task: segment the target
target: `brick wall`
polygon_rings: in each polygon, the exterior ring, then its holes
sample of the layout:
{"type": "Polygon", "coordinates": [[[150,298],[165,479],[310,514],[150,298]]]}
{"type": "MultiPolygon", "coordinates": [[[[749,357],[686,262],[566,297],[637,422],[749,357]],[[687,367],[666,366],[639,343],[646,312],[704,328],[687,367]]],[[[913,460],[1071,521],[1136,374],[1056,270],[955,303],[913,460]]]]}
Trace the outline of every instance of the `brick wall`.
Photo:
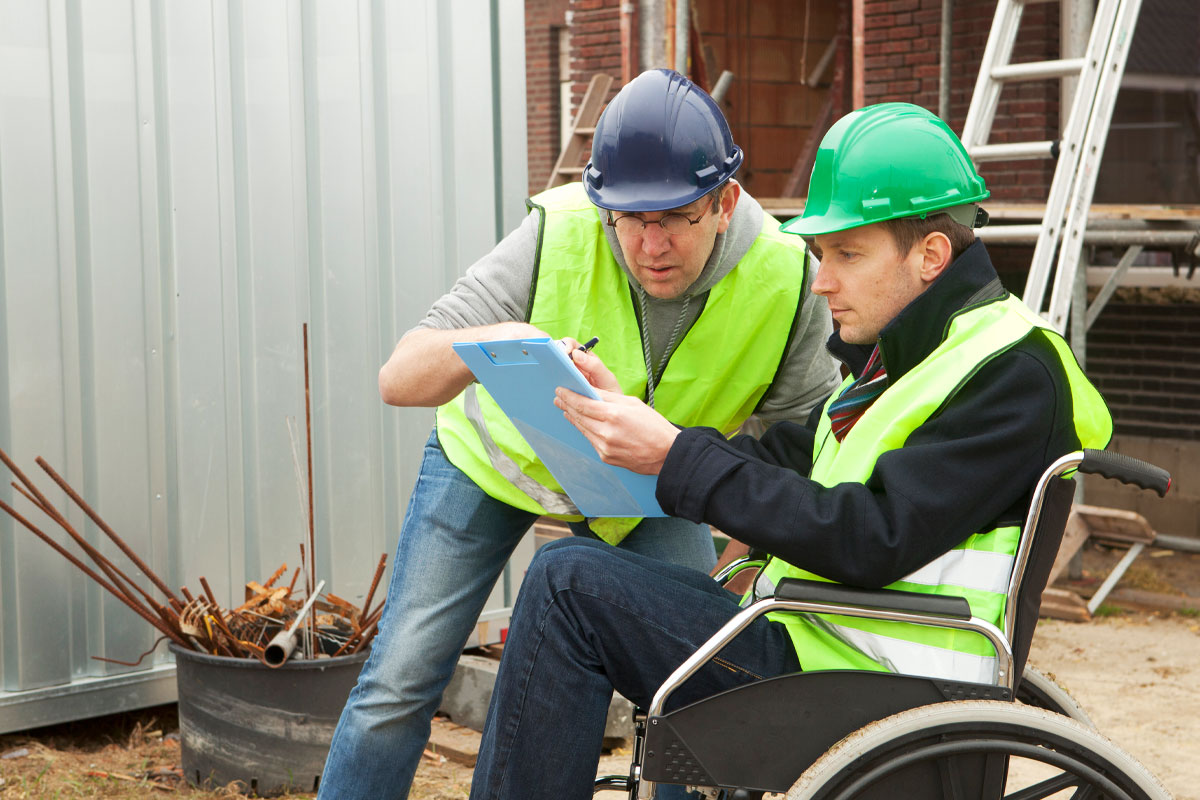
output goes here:
{"type": "Polygon", "coordinates": [[[560,150],[559,70],[558,33],[565,24],[567,0],[526,0],[525,15],[527,122],[528,152],[528,189],[530,194],[542,191],[560,150]]]}
{"type": "Polygon", "coordinates": [[[1195,356],[1200,350],[1200,314],[1195,303],[1157,304],[1114,302],[1106,306],[1088,333],[1087,372],[1104,395],[1113,413],[1117,433],[1132,436],[1161,437],[1200,442],[1200,361],[1195,356]]]}
{"type": "MultiPolygon", "coordinates": [[[[908,101],[936,111],[938,102],[941,0],[866,0],[864,40],[864,102],[908,101]]],[[[954,4],[949,125],[956,132],[962,131],[995,8],[995,0],[960,0],[954,4]]],[[[1057,139],[1059,94],[1057,80],[1010,84],[1003,92],[989,142],[995,143],[1057,139]]],[[[980,169],[995,199],[1019,201],[1043,201],[1054,169],[1050,160],[986,163],[980,169]]],[[[1013,62],[1057,59],[1059,52],[1058,4],[1032,4],[1026,7],[1014,51],[1013,62]]]]}
{"type": "Polygon", "coordinates": [[[572,84],[572,111],[579,107],[592,75],[602,72],[615,77],[609,99],[620,89],[621,66],[620,17],[620,0],[570,0],[569,9],[571,74],[572,84]]]}
{"type": "MultiPolygon", "coordinates": [[[[780,197],[784,187],[825,102],[833,68],[828,69],[817,87],[806,86],[804,80],[812,73],[836,31],[841,3],[809,1],[807,19],[805,4],[794,0],[696,0],[695,7],[705,71],[713,82],[725,68],[735,75],[723,107],[736,141],[745,150],[746,160],[737,177],[752,194],[762,197],[780,197]]],[[[803,195],[806,179],[800,190],[803,195]]]]}
{"type": "MultiPolygon", "coordinates": [[[[736,75],[723,108],[729,120],[735,141],[745,149],[748,158],[738,177],[751,192],[763,196],[778,196],[809,133],[826,91],[824,87],[812,88],[802,85],[802,77],[815,66],[837,26],[836,4],[812,2],[806,30],[803,6],[787,0],[695,0],[695,14],[701,47],[693,56],[693,64],[702,59],[702,69],[693,69],[693,75],[703,73],[713,82],[724,68],[736,75]]],[[[578,107],[592,75],[601,71],[616,77],[610,97],[621,87],[620,0],[570,0],[568,8],[570,34],[570,72],[572,79],[572,112],[578,107]]],[[[534,150],[534,110],[530,110],[530,182],[534,185],[534,166],[543,160],[534,150]]],[[[532,85],[536,55],[531,53],[527,79],[532,85]]],[[[529,5],[545,5],[547,0],[531,0],[527,7],[527,31],[531,24],[529,5]]]]}

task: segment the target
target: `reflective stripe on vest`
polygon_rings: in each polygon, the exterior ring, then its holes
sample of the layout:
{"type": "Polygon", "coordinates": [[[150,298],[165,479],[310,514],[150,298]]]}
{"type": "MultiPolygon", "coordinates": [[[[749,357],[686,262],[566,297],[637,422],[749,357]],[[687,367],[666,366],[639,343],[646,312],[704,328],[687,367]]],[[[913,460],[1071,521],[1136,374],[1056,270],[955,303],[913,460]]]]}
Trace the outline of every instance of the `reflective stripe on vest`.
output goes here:
{"type": "MultiPolygon", "coordinates": [[[[802,298],[807,256],[800,238],[779,233],[777,222],[765,214],[763,230],[737,266],[710,290],[703,311],[678,344],[655,391],[656,408],[675,424],[711,426],[731,435],[754,410],[769,387],[782,360],[802,298]]],[[[528,321],[552,337],[601,338],[594,351],[615,374],[625,394],[645,397],[646,378],[640,330],[626,273],[614,259],[597,212],[579,184],[567,184],[531,198],[530,207],[541,216],[537,265],[528,321]]],[[[559,486],[516,429],[481,386],[474,387],[479,410],[468,414],[466,392],[437,410],[438,438],[449,460],[492,497],[532,513],[579,518],[559,486]]]]}
{"type": "MultiPolygon", "coordinates": [[[[828,488],[844,482],[865,483],[881,454],[904,446],[908,436],[936,412],[988,361],[1020,342],[1036,328],[1046,330],[1066,374],[1072,395],[1075,427],[1083,448],[1103,448],[1111,436],[1111,420],[1100,396],[1085,377],[1063,339],[1017,299],[1009,296],[961,312],[953,318],[941,345],[913,369],[891,384],[863,415],[840,444],[830,433],[828,415],[823,413],[815,437],[820,446],[809,478],[828,488]]],[[[852,668],[895,671],[941,678],[986,682],[994,681],[995,658],[989,642],[974,633],[894,622],[858,619],[839,615],[770,615],[788,627],[804,670],[852,668]]],[[[966,597],[975,616],[1002,628],[1009,581],[1021,530],[1015,526],[1005,526],[975,535],[887,588],[966,597]]],[[[769,595],[782,577],[826,580],[776,558],[769,560],[754,588],[755,596],[769,595]]]]}

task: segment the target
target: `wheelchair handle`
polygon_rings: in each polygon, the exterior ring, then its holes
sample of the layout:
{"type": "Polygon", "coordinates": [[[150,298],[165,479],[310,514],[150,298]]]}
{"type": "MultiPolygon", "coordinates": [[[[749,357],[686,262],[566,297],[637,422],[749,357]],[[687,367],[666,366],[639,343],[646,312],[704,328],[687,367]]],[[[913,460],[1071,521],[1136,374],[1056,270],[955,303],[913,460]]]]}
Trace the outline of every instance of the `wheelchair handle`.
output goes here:
{"type": "Polygon", "coordinates": [[[1171,486],[1171,476],[1167,471],[1159,467],[1121,453],[1090,449],[1085,449],[1082,462],[1078,466],[1079,472],[1099,475],[1106,478],[1119,480],[1124,483],[1155,491],[1160,497],[1165,495],[1171,486]]]}

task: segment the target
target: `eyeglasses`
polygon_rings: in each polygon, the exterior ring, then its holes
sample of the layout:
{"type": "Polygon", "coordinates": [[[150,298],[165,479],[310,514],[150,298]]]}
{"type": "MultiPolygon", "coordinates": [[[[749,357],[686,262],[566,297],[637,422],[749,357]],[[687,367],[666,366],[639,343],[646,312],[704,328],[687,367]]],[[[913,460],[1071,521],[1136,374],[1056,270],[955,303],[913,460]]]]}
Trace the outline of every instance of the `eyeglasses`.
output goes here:
{"type": "Polygon", "coordinates": [[[617,232],[627,235],[637,235],[642,233],[647,225],[658,224],[668,235],[679,235],[687,232],[711,211],[718,198],[713,195],[708,206],[693,220],[683,213],[672,213],[664,214],[659,220],[647,221],[638,216],[632,215],[625,215],[614,217],[610,211],[607,225],[614,227],[617,232]]]}

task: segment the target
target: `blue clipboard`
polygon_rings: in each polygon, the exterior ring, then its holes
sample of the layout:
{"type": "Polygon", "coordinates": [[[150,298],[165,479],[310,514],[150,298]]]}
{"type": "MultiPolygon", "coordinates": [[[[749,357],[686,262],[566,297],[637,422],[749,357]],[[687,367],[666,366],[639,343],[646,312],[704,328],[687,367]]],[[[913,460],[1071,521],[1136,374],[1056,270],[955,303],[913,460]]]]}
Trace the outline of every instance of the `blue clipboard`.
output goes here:
{"type": "Polygon", "coordinates": [[[655,498],[656,476],[641,475],[626,469],[605,464],[583,434],[567,421],[553,402],[556,388],[562,386],[598,400],[598,394],[569,359],[562,345],[549,339],[456,342],[452,347],[508,417],[582,513],[589,517],[666,517],[655,498]]]}

